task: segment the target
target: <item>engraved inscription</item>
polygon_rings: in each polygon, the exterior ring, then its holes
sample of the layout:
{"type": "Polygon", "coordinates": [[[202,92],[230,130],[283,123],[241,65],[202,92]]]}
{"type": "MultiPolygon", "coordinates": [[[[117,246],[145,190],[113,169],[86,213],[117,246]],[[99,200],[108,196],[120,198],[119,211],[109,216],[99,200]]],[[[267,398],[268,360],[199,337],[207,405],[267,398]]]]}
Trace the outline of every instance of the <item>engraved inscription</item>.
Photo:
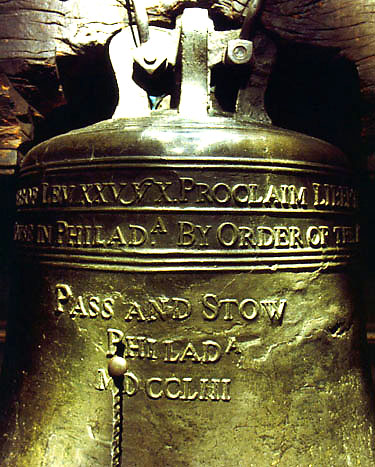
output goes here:
{"type": "MultiPolygon", "coordinates": [[[[255,298],[245,297],[241,299],[230,297],[220,297],[216,294],[212,293],[203,294],[198,302],[193,304],[188,298],[180,297],[168,297],[164,296],[150,297],[142,301],[124,297],[119,293],[113,294],[81,294],[77,296],[73,293],[71,285],[61,283],[57,283],[55,289],[56,304],[55,309],[56,314],[66,313],[71,319],[82,318],[89,318],[93,319],[100,318],[107,320],[111,319],[115,314],[128,323],[151,323],[157,321],[185,322],[193,316],[198,317],[203,321],[210,321],[221,320],[226,321],[241,320],[247,322],[255,321],[260,316],[267,317],[272,323],[281,324],[287,305],[287,300],[283,298],[279,299],[271,298],[255,298]]],[[[149,347],[154,343],[150,340],[144,341],[144,345],[149,347]]],[[[139,347],[141,342],[137,341],[134,345],[139,347]]],[[[143,351],[144,355],[152,350],[143,351]]]]}
{"type": "Polygon", "coordinates": [[[198,342],[194,342],[181,339],[174,339],[170,338],[162,339],[154,339],[147,336],[135,336],[125,335],[123,331],[108,327],[107,332],[108,347],[107,356],[112,358],[116,353],[120,344],[123,349],[123,355],[125,358],[145,360],[159,360],[164,363],[170,364],[171,363],[176,364],[188,362],[207,364],[212,364],[218,362],[224,355],[237,354],[241,354],[240,346],[235,337],[231,337],[220,343],[212,339],[205,339],[198,342]]]}
{"type": "Polygon", "coordinates": [[[97,376],[97,381],[95,385],[95,389],[102,391],[108,389],[109,385],[112,380],[112,379],[108,374],[106,370],[101,368],[102,369],[98,369],[97,376]]]}
{"type": "MultiPolygon", "coordinates": [[[[158,341],[146,336],[129,336],[119,329],[107,328],[108,348],[107,357],[111,358],[120,352],[125,359],[158,360],[167,364],[173,363],[178,364],[186,362],[213,364],[218,362],[224,354],[242,354],[234,336],[230,336],[223,346],[210,338],[199,343],[187,342],[182,342],[175,339],[162,339],[158,341]]],[[[129,371],[124,374],[123,385],[123,394],[129,397],[135,396],[138,392],[143,391],[147,397],[153,400],[164,398],[171,400],[194,401],[231,401],[230,386],[231,378],[203,377],[164,377],[154,376],[144,379],[129,371]]],[[[98,369],[95,388],[100,391],[107,390],[112,380],[105,369],[98,369]]]]}
{"type": "Polygon", "coordinates": [[[250,298],[246,298],[241,301],[233,298],[218,299],[217,295],[210,293],[203,296],[202,305],[203,303],[203,308],[202,312],[204,320],[215,320],[221,315],[223,320],[230,321],[234,320],[234,313],[240,316],[247,321],[252,321],[258,316],[261,308],[266,312],[271,322],[281,322],[285,309],[287,303],[287,299],[273,300],[263,300],[257,301],[250,298]]]}
{"type": "Polygon", "coordinates": [[[15,241],[17,241],[27,243],[33,243],[34,241],[34,224],[21,224],[15,223],[14,229],[14,233],[13,237],[15,241]]]}
{"type": "MultiPolygon", "coordinates": [[[[216,333],[195,337],[180,335],[153,335],[146,332],[137,334],[129,332],[137,324],[149,329],[149,324],[155,322],[185,323],[194,317],[196,323],[219,322],[217,323],[245,322],[251,324],[263,316],[270,322],[271,326],[280,326],[287,307],[287,300],[283,298],[239,298],[217,294],[210,292],[202,294],[198,301],[183,297],[151,296],[142,300],[127,297],[118,292],[106,293],[74,293],[74,286],[61,282],[55,285],[55,314],[73,319],[101,319],[108,320],[115,316],[129,326],[126,330],[107,327],[107,359],[118,355],[126,359],[132,368],[131,361],[154,368],[153,375],[144,377],[139,369],[134,372],[127,371],[124,375],[123,384],[123,394],[129,398],[141,393],[151,400],[206,401],[218,401],[227,402],[231,401],[230,388],[233,379],[217,372],[208,374],[203,370],[224,364],[228,370],[228,364],[235,367],[240,365],[248,344],[243,337],[216,333]],[[193,377],[185,374],[192,365],[204,373],[193,377]],[[164,375],[169,369],[173,369],[172,376],[164,375]]],[[[112,386],[112,379],[104,368],[98,368],[94,388],[102,392],[112,386]]]]}
{"type": "Polygon", "coordinates": [[[114,308],[113,308],[115,301],[112,296],[106,296],[88,295],[86,298],[81,295],[74,297],[71,287],[67,284],[60,283],[56,285],[55,291],[56,295],[56,306],[55,311],[59,314],[66,312],[72,319],[79,318],[88,318],[92,319],[101,318],[107,320],[111,319],[114,313],[114,308]]]}
{"type": "Polygon", "coordinates": [[[177,321],[183,321],[191,316],[192,307],[190,302],[186,298],[174,297],[169,298],[163,296],[161,297],[149,298],[146,306],[137,302],[132,300],[126,303],[125,304],[125,310],[124,321],[131,321],[135,320],[139,321],[153,321],[160,319],[163,321],[170,319],[177,321]]]}
{"type": "Polygon", "coordinates": [[[249,225],[232,222],[221,222],[216,225],[210,224],[199,224],[186,220],[172,220],[166,221],[162,216],[152,217],[151,228],[146,225],[130,223],[117,224],[106,227],[100,224],[87,225],[70,223],[64,220],[57,220],[55,224],[28,224],[16,223],[14,229],[14,241],[25,244],[48,245],[57,247],[96,248],[103,248],[116,249],[124,247],[133,249],[140,248],[157,248],[163,247],[188,249],[193,248],[204,249],[217,248],[221,249],[256,250],[278,249],[283,250],[301,250],[308,248],[342,247],[352,244],[359,244],[360,225],[273,225],[254,225],[254,219],[249,219],[249,225]]]}
{"type": "Polygon", "coordinates": [[[314,206],[319,207],[329,207],[335,207],[356,208],[358,204],[357,199],[357,194],[353,187],[329,184],[312,183],[313,188],[314,192],[314,206]]]}
{"type": "Polygon", "coordinates": [[[33,206],[37,204],[38,197],[40,189],[37,185],[33,187],[27,187],[19,189],[16,193],[16,206],[33,206]]]}
{"type": "Polygon", "coordinates": [[[55,184],[44,182],[37,186],[21,188],[16,192],[16,203],[17,207],[54,206],[84,206],[88,207],[103,206],[138,206],[142,205],[169,206],[199,205],[207,206],[260,207],[267,208],[304,209],[309,206],[321,209],[336,207],[344,209],[352,209],[357,207],[357,194],[355,189],[346,185],[334,185],[315,181],[304,185],[296,183],[269,183],[265,178],[263,184],[259,179],[243,181],[243,175],[240,183],[229,183],[218,180],[212,183],[203,182],[191,177],[184,177],[180,176],[173,180],[164,180],[153,177],[147,177],[136,181],[118,182],[100,181],[92,183],[60,184],[55,184]]]}
{"type": "MultiPolygon", "coordinates": [[[[229,390],[231,381],[229,378],[193,378],[189,377],[179,378],[174,376],[169,378],[152,377],[146,380],[144,386],[144,391],[149,398],[155,400],[163,398],[172,400],[207,401],[220,401],[229,402],[231,399],[229,390]]],[[[135,394],[139,387],[139,383],[137,380],[138,387],[133,380],[134,386],[131,396],[135,394]]]]}
{"type": "Polygon", "coordinates": [[[276,226],[272,228],[264,226],[260,226],[256,228],[252,228],[247,226],[239,226],[231,222],[226,222],[219,225],[216,234],[218,243],[222,246],[227,247],[252,248],[250,247],[269,248],[283,248],[285,247],[300,248],[304,246],[300,228],[295,226],[285,227],[287,226],[276,226]]]}
{"type": "MultiPolygon", "coordinates": [[[[230,390],[231,378],[183,377],[179,377],[173,376],[164,378],[155,376],[145,379],[140,378],[131,372],[126,372],[124,376],[122,393],[129,397],[136,396],[139,392],[143,392],[149,399],[156,400],[164,398],[168,400],[191,401],[198,401],[229,402],[231,399],[230,390]]],[[[95,386],[97,390],[102,391],[108,389],[112,379],[108,375],[104,369],[98,369],[98,380],[95,386]]]]}

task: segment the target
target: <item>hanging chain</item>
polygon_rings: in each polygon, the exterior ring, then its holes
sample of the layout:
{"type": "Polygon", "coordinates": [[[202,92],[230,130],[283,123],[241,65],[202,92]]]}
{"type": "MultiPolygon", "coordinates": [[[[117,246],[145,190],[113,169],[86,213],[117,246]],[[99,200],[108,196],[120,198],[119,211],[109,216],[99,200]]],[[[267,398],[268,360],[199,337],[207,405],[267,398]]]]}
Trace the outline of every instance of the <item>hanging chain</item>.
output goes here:
{"type": "Polygon", "coordinates": [[[122,392],[123,392],[122,384],[115,384],[112,392],[113,402],[113,424],[112,433],[111,456],[111,467],[121,467],[122,447],[122,436],[123,416],[122,412],[123,400],[122,392]]]}
{"type": "Polygon", "coordinates": [[[113,380],[112,400],[113,406],[113,422],[112,433],[111,456],[111,467],[121,467],[122,448],[123,416],[123,394],[124,376],[127,370],[127,364],[126,359],[118,355],[114,355],[108,362],[108,370],[109,376],[111,376],[113,380]]]}

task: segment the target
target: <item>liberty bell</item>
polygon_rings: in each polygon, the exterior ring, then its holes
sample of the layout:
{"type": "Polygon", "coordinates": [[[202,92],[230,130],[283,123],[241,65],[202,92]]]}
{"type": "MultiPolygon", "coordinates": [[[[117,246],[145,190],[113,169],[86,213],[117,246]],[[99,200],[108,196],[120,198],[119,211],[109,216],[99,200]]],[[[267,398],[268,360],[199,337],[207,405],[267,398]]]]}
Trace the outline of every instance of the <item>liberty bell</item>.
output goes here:
{"type": "Polygon", "coordinates": [[[305,135],[271,126],[238,112],[229,115],[215,111],[208,81],[213,64],[251,72],[253,46],[245,31],[256,12],[252,11],[243,30],[215,31],[206,9],[186,8],[173,30],[148,26],[146,11],[136,5],[137,32],[128,27],[114,37],[109,49],[121,94],[114,118],[52,138],[32,148],[20,168],[14,236],[16,253],[15,304],[9,324],[7,347],[1,384],[2,398],[0,465],[16,467],[87,466],[107,467],[216,466],[375,466],[372,400],[362,358],[354,257],[359,246],[358,199],[347,158],[331,144],[305,135]],[[169,96],[155,90],[168,76],[172,84],[169,96]],[[223,50],[215,55],[209,41],[216,33],[223,50]],[[124,53],[138,31],[132,56],[124,53]]]}

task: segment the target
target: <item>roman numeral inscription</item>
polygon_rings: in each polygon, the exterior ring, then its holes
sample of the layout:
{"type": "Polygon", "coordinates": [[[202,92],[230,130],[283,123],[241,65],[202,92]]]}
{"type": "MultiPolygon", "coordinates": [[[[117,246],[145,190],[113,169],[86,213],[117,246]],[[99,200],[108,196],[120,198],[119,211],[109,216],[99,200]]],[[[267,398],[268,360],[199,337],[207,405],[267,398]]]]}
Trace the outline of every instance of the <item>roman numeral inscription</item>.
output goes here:
{"type": "MultiPolygon", "coordinates": [[[[163,378],[155,376],[145,379],[141,379],[133,373],[127,372],[124,376],[122,393],[130,398],[142,392],[151,400],[165,399],[169,400],[190,401],[200,401],[229,402],[231,399],[230,391],[231,379],[227,378],[184,377],[180,378],[175,376],[163,378]]],[[[104,369],[99,369],[97,383],[95,387],[97,390],[102,391],[110,388],[112,381],[104,369]]]]}
{"type": "Polygon", "coordinates": [[[100,181],[92,183],[58,184],[53,184],[45,182],[37,186],[20,188],[16,195],[16,206],[21,207],[50,206],[137,206],[143,205],[174,206],[189,204],[207,206],[270,207],[291,209],[312,207],[319,208],[339,207],[346,209],[352,209],[357,207],[357,193],[352,187],[345,185],[335,185],[313,181],[302,185],[298,183],[266,183],[261,179],[227,183],[219,180],[213,183],[209,183],[190,177],[178,177],[172,181],[159,179],[152,177],[147,177],[136,181],[118,182],[100,181]]]}

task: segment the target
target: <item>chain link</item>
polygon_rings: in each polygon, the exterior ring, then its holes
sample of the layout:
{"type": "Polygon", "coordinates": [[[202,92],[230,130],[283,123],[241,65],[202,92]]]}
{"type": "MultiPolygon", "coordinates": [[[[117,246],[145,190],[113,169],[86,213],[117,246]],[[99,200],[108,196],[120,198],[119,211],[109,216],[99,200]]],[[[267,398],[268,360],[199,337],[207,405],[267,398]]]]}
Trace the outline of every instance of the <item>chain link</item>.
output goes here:
{"type": "Polygon", "coordinates": [[[112,458],[111,467],[121,467],[122,445],[122,425],[123,421],[122,406],[122,384],[114,384],[114,387],[112,391],[113,403],[113,422],[112,437],[111,454],[112,458]]]}

